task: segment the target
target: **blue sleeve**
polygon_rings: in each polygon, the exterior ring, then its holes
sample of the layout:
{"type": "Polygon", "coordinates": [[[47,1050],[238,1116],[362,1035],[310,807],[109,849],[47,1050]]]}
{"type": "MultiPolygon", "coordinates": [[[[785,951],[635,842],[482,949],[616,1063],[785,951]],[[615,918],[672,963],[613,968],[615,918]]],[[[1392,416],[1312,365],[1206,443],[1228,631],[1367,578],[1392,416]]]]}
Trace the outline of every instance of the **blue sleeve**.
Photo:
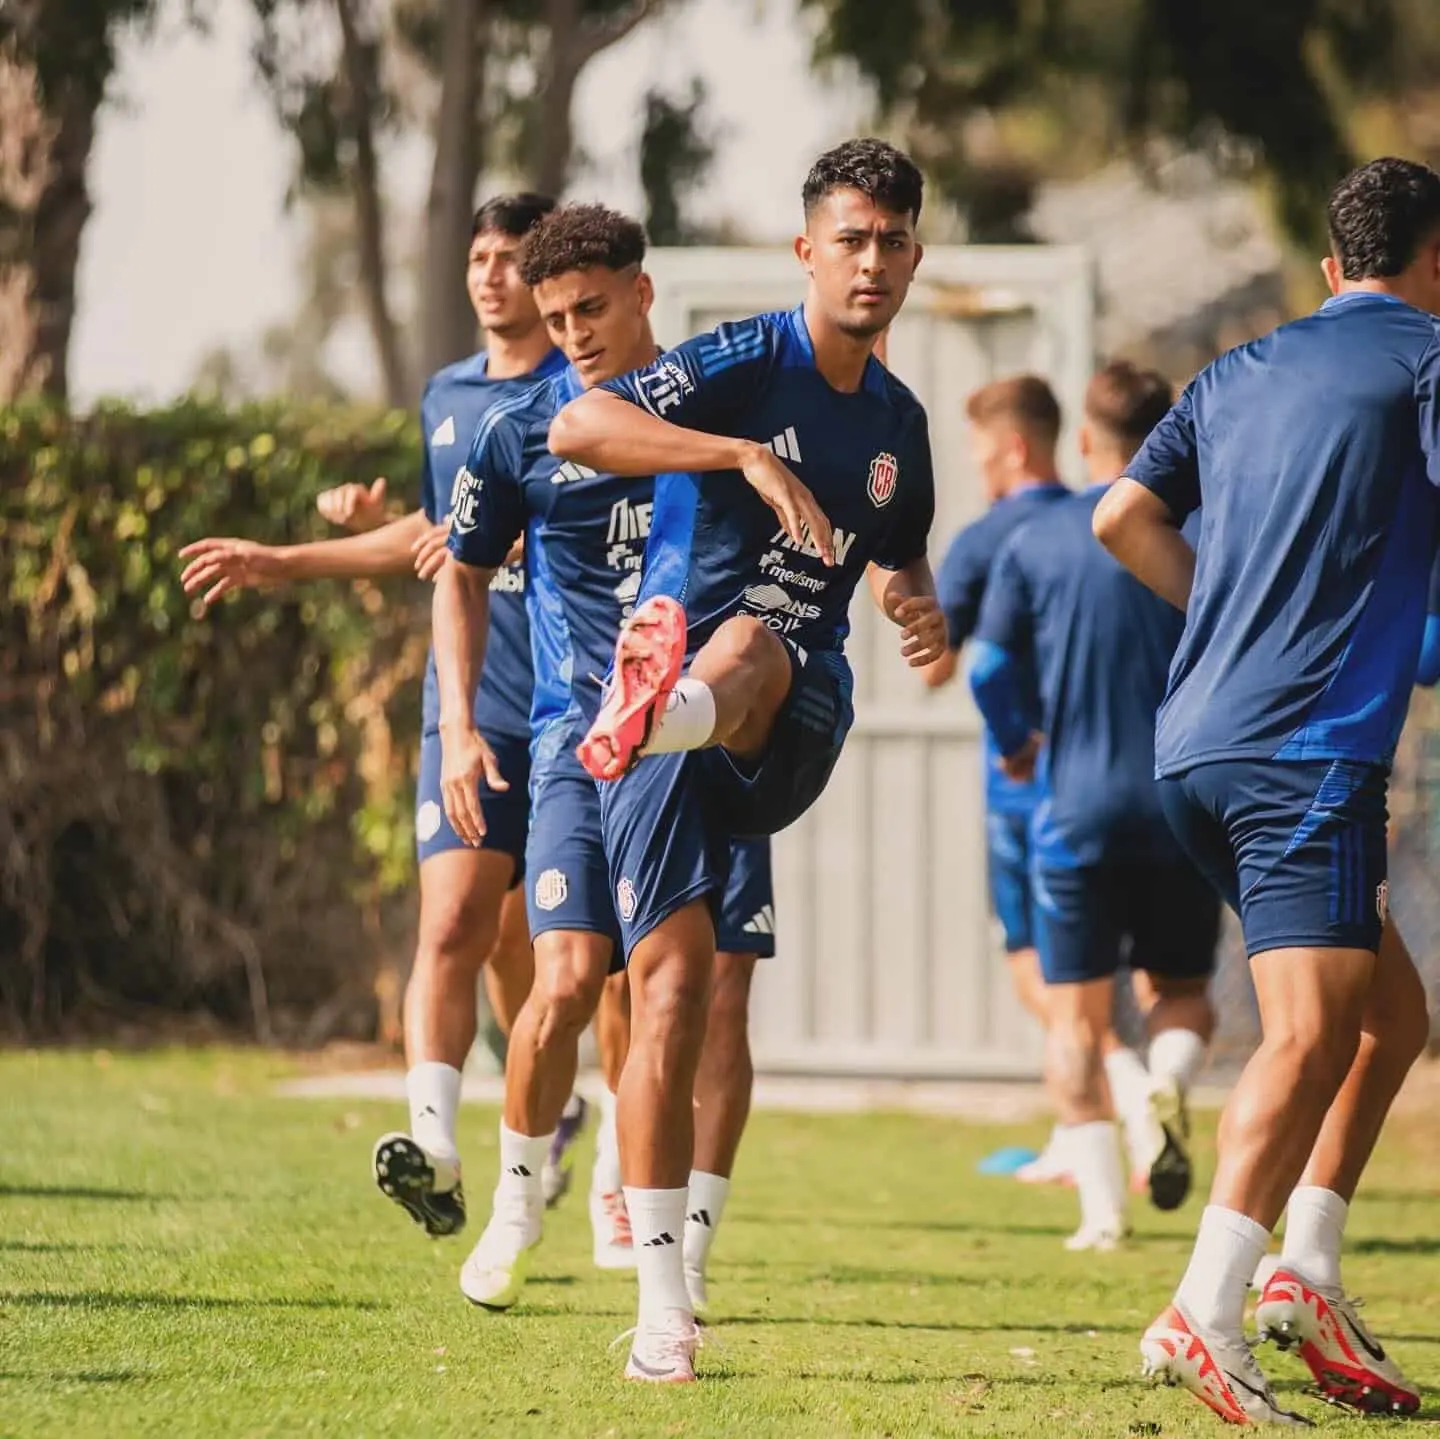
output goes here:
{"type": "Polygon", "coordinates": [[[989,566],[981,540],[983,533],[973,524],[957,534],[945,554],[936,577],[937,597],[946,621],[949,648],[958,651],[972,635],[978,621],[985,592],[989,566]]]}
{"type": "Polygon", "coordinates": [[[1201,505],[1197,447],[1193,409],[1193,382],[1151,433],[1125,469],[1126,476],[1148,489],[1165,503],[1177,520],[1183,520],[1201,505]]]}
{"type": "Polygon", "coordinates": [[[969,683],[978,708],[1002,755],[1011,755],[1023,748],[1032,731],[1028,723],[1021,663],[1010,651],[987,641],[976,640],[972,649],[968,672],[969,683]]]}
{"type": "Polygon", "coordinates": [[[668,351],[646,367],[604,383],[601,387],[671,423],[713,434],[733,434],[740,426],[758,394],[777,351],[776,332],[763,316],[726,324],[668,351]]]}
{"type": "Polygon", "coordinates": [[[499,569],[524,527],[524,502],[520,479],[520,463],[528,426],[522,417],[492,413],[476,432],[466,464],[457,477],[448,547],[450,554],[461,564],[482,569],[499,569]]]}
{"type": "Polygon", "coordinates": [[[1440,486],[1440,328],[1436,328],[1417,368],[1415,388],[1418,410],[1420,446],[1425,459],[1427,475],[1432,484],[1440,486]]]}
{"type": "Polygon", "coordinates": [[[873,561],[884,569],[898,570],[926,556],[935,507],[933,464],[925,410],[915,401],[898,446],[898,465],[891,518],[873,561]]]}

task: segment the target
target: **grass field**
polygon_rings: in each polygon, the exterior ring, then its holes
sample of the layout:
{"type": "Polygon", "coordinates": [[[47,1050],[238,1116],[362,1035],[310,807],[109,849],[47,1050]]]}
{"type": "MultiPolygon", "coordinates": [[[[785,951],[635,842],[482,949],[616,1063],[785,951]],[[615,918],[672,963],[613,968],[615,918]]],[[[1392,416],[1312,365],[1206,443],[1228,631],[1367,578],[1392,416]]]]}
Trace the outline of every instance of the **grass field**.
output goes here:
{"type": "MultiPolygon", "coordinates": [[[[980,1126],[905,1116],[755,1118],[711,1274],[718,1345],[702,1353],[702,1385],[659,1392],[621,1383],[624,1349],[606,1347],[633,1319],[631,1280],[591,1271],[584,1206],[572,1197],[554,1219],[520,1311],[491,1317],[465,1305],[454,1281],[470,1239],[430,1243],[370,1188],[367,1157],[375,1134],[401,1120],[393,1106],[273,1098],[272,1084],[291,1070],[277,1057],[219,1051],[132,1057],[93,1053],[0,1056],[4,1143],[0,1155],[0,1434],[17,1435],[826,1436],[1219,1434],[1221,1426],[1184,1395],[1150,1389],[1137,1378],[1136,1340],[1181,1271],[1197,1201],[1173,1218],[1142,1211],[1134,1247],[1111,1257],[1067,1256],[1059,1242],[1073,1224],[1073,1198],[974,1175],[977,1157],[1003,1141],[1038,1141],[1039,1129],[980,1126]]],[[[1440,1388],[1440,1153],[1432,1113],[1402,1117],[1387,1138],[1353,1222],[1348,1276],[1380,1336],[1431,1393],[1440,1388]]],[[[1282,1393],[1336,1435],[1374,1429],[1304,1396],[1299,1362],[1263,1352],[1282,1393]]],[[[483,1212],[494,1150],[494,1113],[470,1109],[463,1119],[473,1200],[483,1212]]],[[[1430,1398],[1418,1423],[1440,1421],[1440,1403],[1430,1398]]]]}

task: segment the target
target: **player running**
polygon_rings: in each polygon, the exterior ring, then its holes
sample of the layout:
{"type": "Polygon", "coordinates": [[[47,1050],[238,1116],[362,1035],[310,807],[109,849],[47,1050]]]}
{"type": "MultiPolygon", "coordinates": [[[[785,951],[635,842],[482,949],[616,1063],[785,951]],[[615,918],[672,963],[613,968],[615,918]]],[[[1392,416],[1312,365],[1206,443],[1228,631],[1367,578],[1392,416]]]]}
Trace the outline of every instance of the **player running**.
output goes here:
{"type": "MultiPolygon", "coordinates": [[[[458,1233],[466,1220],[456,1129],[462,1069],[477,1032],[477,981],[488,954],[503,962],[504,982],[492,988],[502,1026],[509,1025],[530,987],[530,949],[521,906],[503,902],[523,876],[529,805],[527,791],[531,667],[523,564],[497,567],[491,604],[493,643],[465,703],[498,760],[473,797],[487,818],[483,845],[467,846],[449,823],[441,801],[439,711],[433,650],[427,666],[415,827],[420,879],[419,936],[403,1008],[410,1132],[384,1135],[375,1146],[374,1169],[378,1186],[435,1237],[458,1233]],[[506,944],[495,950],[502,912],[506,913],[506,944]]],[[[267,546],[240,539],[205,539],[182,549],[184,588],[211,603],[232,588],[323,578],[377,577],[411,570],[428,579],[444,564],[446,527],[470,438],[484,419],[565,366],[516,267],[522,238],[555,203],[541,195],[521,194],[492,198],[475,215],[466,273],[468,295],[486,337],[487,349],[435,373],[425,387],[419,414],[424,441],[421,506],[403,517],[347,538],[290,546],[267,546]]],[[[325,506],[331,518],[354,525],[380,518],[384,485],[330,495],[325,506]]]]}
{"type": "MultiPolygon", "coordinates": [[[[450,543],[453,558],[436,581],[434,622],[444,755],[444,801],[457,831],[472,845],[484,844],[487,818],[476,798],[478,777],[498,778],[500,763],[465,703],[485,654],[492,577],[522,531],[525,536],[537,681],[533,713],[532,824],[526,864],[536,983],[511,1033],[494,1214],[462,1271],[461,1288],[472,1302],[494,1310],[509,1307],[520,1294],[542,1226],[541,1167],[575,1075],[578,1039],[590,1021],[609,970],[620,965],[620,920],[628,911],[623,891],[617,907],[601,837],[600,796],[574,751],[600,704],[600,685],[623,615],[635,599],[655,489],[653,477],[623,479],[554,457],[546,447],[550,422],[565,403],[592,386],[654,359],[658,351],[648,319],[654,289],[642,267],[646,241],[638,223],[597,206],[570,206],[552,213],[531,235],[521,267],[551,334],[573,362],[564,373],[495,409],[476,436],[458,494],[450,543]]],[[[746,1017],[750,979],[757,955],[774,953],[768,842],[725,845],[727,884],[720,926],[723,953],[715,969],[706,1062],[686,1083],[686,1187],[668,1240],[682,1269],[686,1311],[704,1302],[704,1260],[728,1192],[728,1177],[750,1100],[750,1070],[746,1017]],[[690,1173],[689,1122],[697,1109],[701,1138],[690,1173]]],[[[636,1378],[664,1377],[666,1361],[644,1333],[637,1336],[628,1371],[636,1378]]],[[[634,1237],[641,1264],[648,1230],[634,1237]]]]}
{"type": "Polygon", "coordinates": [[[971,666],[971,686],[1010,776],[1030,778],[1043,751],[1049,783],[1035,815],[1033,869],[1047,1014],[1046,1077],[1062,1123],[1060,1162],[1076,1177],[1082,1222],[1066,1248],[1112,1250],[1127,1232],[1124,1179],[1103,1062],[1122,954],[1151,981],[1149,1086],[1158,1123],[1147,1175],[1152,1200],[1161,1210],[1179,1207],[1191,1185],[1185,1094],[1201,1066],[1214,1019],[1205,992],[1219,930],[1219,901],[1168,831],[1154,775],[1154,723],[1182,622],[1176,611],[1145,589],[1093,541],[1092,520],[1096,505],[1171,402],[1165,379],[1121,362],[1098,372],[1087,391],[1085,449],[1093,483],[1084,493],[1050,505],[1011,535],[996,559],[978,622],[971,666]],[[1043,722],[1033,723],[1037,692],[1043,722]]]}
{"type": "Polygon", "coordinates": [[[1128,569],[1187,616],[1155,736],[1166,813],[1181,842],[1241,916],[1264,1037],[1230,1097],[1220,1128],[1218,1169],[1190,1264],[1172,1301],[1140,1343],[1147,1371],[1188,1388],[1225,1419],[1287,1421],[1243,1339],[1245,1289],[1288,1199],[1283,1255],[1256,1308],[1259,1331],[1296,1343],[1326,1396],[1364,1410],[1414,1412],[1420,1394],[1362,1324],[1340,1281],[1340,1247],[1349,1204],[1396,1092],[1427,1039],[1426,995],[1401,938],[1387,918],[1386,803],[1389,770],[1416,673],[1436,529],[1440,457],[1440,176],[1421,164],[1383,158],[1355,170],[1336,187],[1327,209],[1332,251],[1322,264],[1333,296],[1315,313],[1221,357],[1194,380],[1095,513],[1095,533],[1128,569]],[[1192,551],[1177,526],[1198,507],[1199,543],[1192,551]]]}
{"type": "Polygon", "coordinates": [[[691,1088],[696,1070],[730,836],[773,834],[798,818],[823,791],[852,719],[852,678],[842,650],[851,598],[863,577],[915,666],[932,663],[944,649],[944,626],[925,553],[934,502],[925,412],[907,389],[872,358],[873,345],[902,305],[922,252],[915,238],[923,181],[908,156],[877,140],[845,143],[817,160],[804,186],[806,227],[795,248],[810,279],[802,308],[723,326],[568,404],[550,428],[550,445],[569,462],[612,473],[658,475],[640,604],[620,636],[608,695],[580,750],[601,786],[605,839],[632,982],[632,1042],[618,1097],[622,1165],[638,1260],[639,1319],[630,1371],[660,1381],[692,1381],[695,1327],[675,1236],[684,1220],[692,1146],[691,1088]]]}

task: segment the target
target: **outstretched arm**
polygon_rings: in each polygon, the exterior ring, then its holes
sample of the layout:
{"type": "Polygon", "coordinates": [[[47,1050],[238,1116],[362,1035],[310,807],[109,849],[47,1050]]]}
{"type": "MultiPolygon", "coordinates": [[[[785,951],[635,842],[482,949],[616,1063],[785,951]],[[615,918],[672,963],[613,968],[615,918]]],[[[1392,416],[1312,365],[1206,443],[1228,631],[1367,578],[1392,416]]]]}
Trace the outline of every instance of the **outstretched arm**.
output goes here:
{"type": "Polygon", "coordinates": [[[337,539],[283,546],[270,546],[243,539],[212,537],[194,542],[180,550],[180,558],[187,561],[180,580],[187,594],[203,593],[204,604],[211,604],[232,589],[286,584],[304,580],[369,578],[410,572],[414,562],[413,552],[433,528],[422,511],[418,510],[369,532],[337,539]]]}

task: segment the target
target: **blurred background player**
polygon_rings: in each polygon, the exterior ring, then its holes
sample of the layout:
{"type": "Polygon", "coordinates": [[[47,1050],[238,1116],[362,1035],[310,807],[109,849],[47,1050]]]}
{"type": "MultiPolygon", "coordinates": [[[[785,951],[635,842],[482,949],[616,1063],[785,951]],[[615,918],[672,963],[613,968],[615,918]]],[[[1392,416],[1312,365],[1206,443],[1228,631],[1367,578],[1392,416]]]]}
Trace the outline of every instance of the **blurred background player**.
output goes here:
{"type": "Polygon", "coordinates": [[[922,253],[915,237],[923,180],[910,159],[884,142],[858,139],[820,156],[804,185],[805,230],[795,248],[808,276],[805,302],[794,311],[754,317],[687,341],[637,372],[573,399],[550,426],[549,444],[574,464],[658,478],[640,604],[620,634],[608,694],[580,749],[587,770],[601,780],[605,838],[632,982],[632,1044],[619,1095],[622,1167],[638,1256],[639,1318],[633,1355],[656,1381],[690,1382],[697,1334],[674,1236],[683,1224],[692,1145],[690,1103],[717,940],[714,907],[726,883],[730,836],[776,833],[804,813],[825,788],[853,717],[850,670],[843,653],[850,600],[864,577],[880,610],[900,628],[901,651],[919,666],[943,651],[943,628],[925,550],[933,513],[933,477],[924,408],[871,354],[877,337],[900,310],[922,253]],[[815,493],[769,447],[778,435],[815,493]]]}
{"type": "Polygon", "coordinates": [[[1349,1205],[1394,1097],[1428,1038],[1425,990],[1388,912],[1386,790],[1423,640],[1440,486],[1440,174],[1413,162],[1382,158],[1351,173],[1334,189],[1327,212],[1332,251],[1322,264],[1332,296],[1318,311],[1220,357],[1194,380],[1095,513],[1095,532],[1125,566],[1185,615],[1185,628],[1157,725],[1156,752],[1166,812],[1185,847],[1240,916],[1259,1005],[1262,1040],[1231,1094],[1220,1124],[1218,1168],[1190,1263],[1172,1300],[1140,1342],[1147,1371],[1188,1388],[1225,1419],[1288,1421],[1243,1338],[1245,1290],[1283,1209],[1287,1214],[1283,1255],[1256,1308],[1256,1327],[1300,1348],[1325,1396],[1364,1410],[1414,1412],[1420,1393],[1364,1327],[1341,1285],[1340,1252],[1349,1205]],[[1192,550],[1178,527],[1198,509],[1199,542],[1192,550]]]}
{"type": "Polygon", "coordinates": [[[1093,541],[1094,507],[1170,404],[1171,392],[1164,378],[1121,362],[1098,372],[1087,389],[1084,452],[1092,483],[1083,493],[1050,506],[1012,534],[996,559],[976,631],[971,669],[972,689],[1011,776],[1030,777],[1043,747],[1049,782],[1034,819],[1034,871],[1047,1014],[1046,1075],[1061,1121],[1061,1161],[1076,1178],[1083,1219],[1069,1249],[1112,1249],[1126,1232],[1124,1179],[1102,1061],[1114,1003],[1114,978],[1128,948],[1130,966],[1148,974],[1156,998],[1146,1017],[1150,1037],[1148,1089],[1156,1130],[1147,1176],[1153,1202],[1161,1209],[1178,1208],[1191,1186],[1185,1094],[1202,1065],[1213,1021],[1206,990],[1218,936],[1219,900],[1168,831],[1154,775],[1154,719],[1182,625],[1178,614],[1141,585],[1093,541]],[[1033,725],[1032,679],[1038,682],[1043,738],[1033,725]]]}
{"type": "MultiPolygon", "coordinates": [[[[497,755],[502,784],[481,784],[475,798],[487,815],[486,841],[478,848],[465,845],[447,820],[440,793],[439,706],[432,649],[425,678],[423,729],[415,814],[420,897],[419,940],[403,1006],[410,1131],[383,1136],[375,1145],[374,1168],[377,1185],[434,1237],[458,1233],[466,1222],[456,1127],[463,1065],[476,1036],[479,975],[489,955],[496,970],[490,990],[499,1023],[508,1029],[531,986],[532,967],[522,905],[505,897],[522,880],[528,817],[529,725],[532,679],[523,564],[509,563],[495,574],[489,660],[466,701],[497,755]],[[504,941],[497,949],[504,911],[504,941]]],[[[231,588],[309,579],[371,577],[411,570],[431,579],[444,564],[446,530],[470,439],[484,418],[565,365],[553,346],[516,264],[523,237],[555,203],[542,195],[518,194],[491,199],[475,213],[466,274],[467,293],[486,338],[487,349],[438,371],[426,385],[419,410],[423,442],[421,507],[394,521],[383,521],[384,482],[329,495],[321,508],[333,519],[368,529],[349,538],[272,548],[236,539],[206,539],[186,548],[183,584],[212,602],[231,588]]]]}
{"type": "MultiPolygon", "coordinates": [[[[536,670],[532,822],[526,865],[537,980],[512,1032],[500,1142],[500,1172],[491,1219],[462,1271],[461,1290],[483,1308],[504,1309],[517,1300],[542,1231],[543,1199],[540,1172],[575,1072],[578,1041],[620,956],[617,899],[601,838],[600,796],[574,751],[602,698],[599,681],[638,583],[654,492],[653,476],[624,479],[559,460],[547,449],[549,422],[563,404],[589,387],[656,358],[648,315],[654,291],[643,267],[645,236],[637,222],[598,206],[568,206],[535,227],[521,265],[550,333],[574,363],[561,374],[493,415],[474,439],[449,542],[454,559],[437,580],[434,609],[445,765],[444,800],[459,832],[472,844],[483,842],[485,815],[476,798],[478,777],[493,773],[498,761],[463,703],[484,653],[491,578],[520,533],[526,533],[536,670]]],[[[747,996],[757,954],[774,952],[768,841],[727,845],[727,883],[719,920],[723,953],[715,967],[704,1060],[681,1100],[688,1121],[698,1112],[693,1166],[669,1242],[684,1270],[688,1307],[703,1306],[705,1258],[728,1193],[730,1171],[750,1102],[747,996]]],[[[666,1357],[638,1333],[626,1372],[649,1380],[668,1372],[666,1357]]],[[[643,1264],[644,1233],[637,1235],[636,1260],[643,1264]]]]}
{"type": "MultiPolygon", "coordinates": [[[[1026,521],[1069,493],[1058,477],[1057,451],[1062,422],[1061,409],[1051,387],[1041,377],[1023,375],[996,380],[973,393],[965,405],[973,453],[990,510],[955,536],[937,574],[937,594],[946,618],[948,652],[922,675],[928,687],[939,688],[954,679],[960,651],[973,634],[996,553],[1008,537],[1026,521]]],[[[1037,953],[1031,881],[1031,820],[1044,788],[1043,763],[1028,782],[1013,781],[1003,771],[992,733],[984,728],[987,865],[992,910],[1001,927],[1015,991],[1022,1005],[1045,1027],[1046,992],[1037,953]]],[[[1107,1029],[1104,1058],[1107,1080],[1124,1123],[1133,1176],[1143,1185],[1150,1160],[1154,1128],[1148,1107],[1149,1076],[1140,1058],[1107,1029]]],[[[1070,1179],[1053,1136],[1042,1154],[1016,1169],[1016,1177],[1032,1184],[1070,1179]]],[[[1024,692],[1038,693],[1033,681],[1026,681],[1024,692]]]]}

